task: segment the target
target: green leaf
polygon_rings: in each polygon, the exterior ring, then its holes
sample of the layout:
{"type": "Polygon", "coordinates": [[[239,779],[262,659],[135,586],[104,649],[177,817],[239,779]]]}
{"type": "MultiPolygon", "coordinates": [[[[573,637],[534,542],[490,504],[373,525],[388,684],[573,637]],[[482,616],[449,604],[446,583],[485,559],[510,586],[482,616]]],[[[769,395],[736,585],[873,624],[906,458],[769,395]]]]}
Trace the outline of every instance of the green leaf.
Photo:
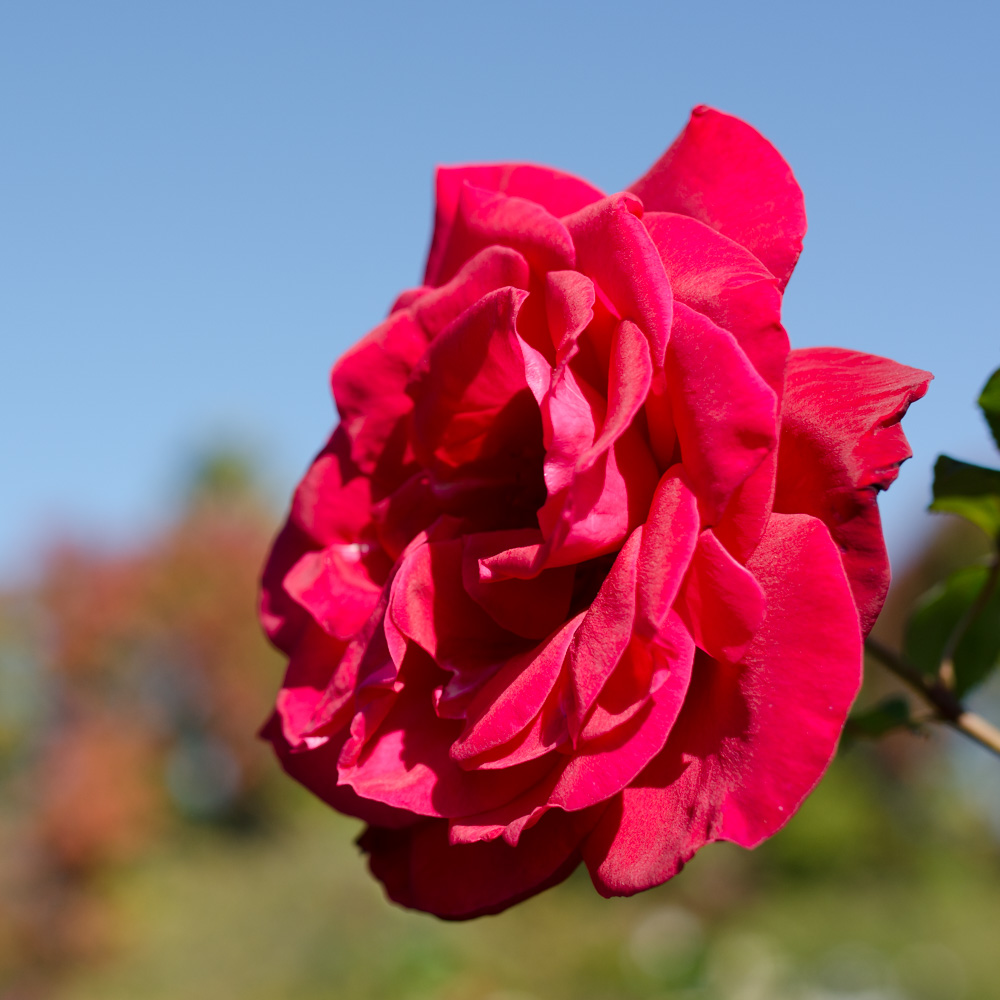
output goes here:
{"type": "MultiPolygon", "coordinates": [[[[950,638],[968,610],[977,599],[989,576],[989,568],[980,564],[962,568],[927,593],[918,604],[907,625],[904,641],[904,654],[909,661],[930,677],[937,674],[943,654],[950,638]]],[[[955,690],[959,697],[984,680],[1000,661],[1000,587],[996,587],[983,609],[969,625],[954,654],[955,690]]]]}
{"type": "Polygon", "coordinates": [[[1000,448],[1000,368],[990,376],[979,398],[978,402],[984,414],[996,443],[1000,448]]]}
{"type": "Polygon", "coordinates": [[[848,721],[848,732],[851,737],[879,738],[892,731],[903,728],[912,729],[918,728],[910,713],[909,703],[903,696],[889,696],[868,709],[852,713],[848,721]]]}
{"type": "Polygon", "coordinates": [[[962,462],[941,454],[935,464],[933,490],[933,501],[929,508],[934,511],[954,513],[974,523],[994,539],[1000,536],[1000,471],[962,462]]]}

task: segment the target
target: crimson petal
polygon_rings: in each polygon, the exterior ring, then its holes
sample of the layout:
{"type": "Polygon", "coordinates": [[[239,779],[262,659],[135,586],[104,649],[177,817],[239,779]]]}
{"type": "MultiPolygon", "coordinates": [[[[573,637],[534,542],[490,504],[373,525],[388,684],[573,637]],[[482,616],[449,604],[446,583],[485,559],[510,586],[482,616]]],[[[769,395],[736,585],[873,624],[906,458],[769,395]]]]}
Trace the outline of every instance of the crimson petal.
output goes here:
{"type": "Polygon", "coordinates": [[[835,348],[811,348],[791,352],[782,419],[775,512],[807,513],[824,520],[841,550],[857,606],[863,632],[867,635],[879,613],[888,588],[890,573],[876,499],[877,491],[886,489],[897,478],[899,465],[911,455],[900,421],[911,403],[924,395],[932,375],[877,356],[835,348]]]}
{"type": "Polygon", "coordinates": [[[801,252],[806,223],[803,195],[787,163],[770,142],[744,121],[705,106],[695,107],[685,130],[648,172],[628,189],[640,197],[648,210],[674,212],[698,219],[749,249],[775,276],[783,290],[801,252]]]}

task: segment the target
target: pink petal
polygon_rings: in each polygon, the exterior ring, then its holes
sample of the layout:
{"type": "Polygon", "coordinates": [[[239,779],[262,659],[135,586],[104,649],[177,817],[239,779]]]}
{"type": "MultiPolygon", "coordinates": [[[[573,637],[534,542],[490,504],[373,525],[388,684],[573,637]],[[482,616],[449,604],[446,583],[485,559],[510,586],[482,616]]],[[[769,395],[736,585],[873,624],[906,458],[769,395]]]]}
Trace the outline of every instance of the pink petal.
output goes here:
{"type": "Polygon", "coordinates": [[[377,540],[390,559],[396,560],[416,536],[430,527],[442,512],[432,490],[427,473],[421,469],[395,490],[372,507],[372,512],[377,540]]]}
{"type": "MultiPolygon", "coordinates": [[[[449,756],[449,748],[461,731],[463,723],[438,717],[432,703],[430,685],[412,677],[406,683],[379,727],[357,759],[349,760],[342,753],[339,771],[340,781],[351,786],[362,797],[425,816],[452,817],[494,808],[518,796],[544,776],[549,766],[545,761],[535,761],[502,770],[475,772],[465,770],[449,756]]],[[[421,675],[427,669],[418,664],[418,671],[421,675]]]]}
{"type": "Polygon", "coordinates": [[[583,470],[623,435],[643,406],[653,377],[653,371],[648,342],[638,327],[626,318],[618,325],[613,336],[608,385],[608,408],[600,433],[589,449],[578,459],[577,470],[583,470]]]}
{"type": "Polygon", "coordinates": [[[427,338],[422,329],[407,312],[399,312],[392,315],[342,356],[334,366],[331,376],[332,387],[344,428],[352,440],[351,458],[367,475],[372,473],[398,420],[412,408],[412,400],[404,392],[412,369],[427,348],[427,338]]]}
{"type": "Polygon", "coordinates": [[[573,590],[574,568],[570,566],[547,570],[529,579],[493,576],[488,567],[481,568],[481,562],[532,540],[538,532],[521,530],[469,534],[465,536],[462,569],[462,580],[465,592],[503,628],[525,638],[542,639],[558,628],[566,619],[573,590]]]}
{"type": "Polygon", "coordinates": [[[788,338],[780,319],[781,295],[774,277],[752,253],[705,224],[687,216],[663,212],[647,212],[642,220],[659,252],[669,279],[674,299],[705,315],[714,323],[731,333],[761,376],[780,398],[789,346],[788,338]]]}
{"type": "Polygon", "coordinates": [[[426,468],[436,460],[453,467],[474,460],[482,454],[490,429],[512,398],[527,387],[523,358],[515,328],[517,313],[527,293],[506,287],[485,296],[435,339],[414,372],[408,390],[414,401],[412,421],[414,446],[419,459],[426,468]]]}
{"type": "Polygon", "coordinates": [[[445,250],[441,259],[435,285],[452,278],[467,260],[485,248],[494,245],[508,246],[522,254],[532,268],[539,273],[575,267],[575,253],[572,239],[561,221],[534,201],[477,187],[465,182],[460,189],[456,211],[445,250]]]}
{"type": "Polygon", "coordinates": [[[657,486],[643,530],[637,570],[637,610],[635,627],[638,634],[648,638],[656,634],[674,603],[697,543],[700,524],[696,500],[686,481],[682,466],[675,465],[665,473],[657,486]]]}
{"type": "Polygon", "coordinates": [[[381,591],[381,583],[373,580],[362,562],[362,547],[357,544],[335,544],[322,550],[305,553],[286,576],[284,582],[286,592],[308,611],[316,622],[334,638],[344,641],[349,640],[365,623],[374,609],[381,591]]]}
{"type": "Polygon", "coordinates": [[[259,613],[261,623],[266,635],[275,646],[287,654],[293,650],[303,631],[310,624],[311,618],[307,611],[284,590],[284,579],[288,571],[306,552],[316,548],[316,542],[289,520],[283,527],[273,543],[262,574],[259,613]]]}
{"type": "Polygon", "coordinates": [[[479,766],[479,758],[492,759],[498,750],[521,734],[536,719],[560,678],[569,645],[582,621],[582,612],[534,649],[513,657],[483,687],[468,709],[465,729],[451,747],[450,756],[467,767],[479,766]]]}
{"type": "Polygon", "coordinates": [[[284,771],[323,801],[338,811],[384,828],[401,828],[412,824],[422,818],[402,810],[398,810],[375,801],[360,798],[349,786],[337,783],[337,761],[341,748],[341,742],[327,742],[314,749],[294,752],[283,736],[279,718],[275,713],[261,730],[260,736],[271,743],[284,771]]]}
{"type": "MultiPolygon", "coordinates": [[[[263,573],[260,615],[266,633],[273,643],[287,653],[292,650],[309,617],[301,606],[284,589],[285,576],[305,553],[335,542],[359,542],[371,533],[371,484],[368,477],[362,476],[350,457],[351,441],[343,427],[338,427],[310,467],[294,494],[288,521],[274,542],[263,573]]],[[[378,573],[383,569],[375,565],[377,558],[366,559],[369,573],[378,573]]]]}
{"type": "Polygon", "coordinates": [[[444,167],[438,169],[436,179],[436,215],[434,236],[428,258],[425,285],[442,284],[442,263],[449,244],[462,189],[465,184],[533,201],[559,219],[603,197],[602,193],[581,179],[550,168],[527,164],[497,164],[444,167]]]}
{"type": "Polygon", "coordinates": [[[861,680],[862,643],[850,590],[836,547],[822,523],[812,517],[774,515],[749,567],[767,597],[768,613],[739,666],[718,663],[702,653],[698,657],[683,710],[662,753],[613,802],[585,846],[585,856],[596,887],[604,895],[628,895],[666,881],[708,840],[728,839],[750,848],[783,826],[818,781],[835,752],[837,741],[861,680]]]}
{"type": "Polygon", "coordinates": [[[777,445],[776,395],[759,376],[730,333],[716,326],[705,316],[680,303],[675,303],[675,320],[667,358],[667,378],[684,468],[690,477],[706,521],[714,524],[733,494],[777,445]]]}
{"type": "Polygon", "coordinates": [[[352,440],[342,424],[336,428],[324,449],[316,457],[294,493],[289,519],[313,539],[317,549],[335,542],[354,542],[360,540],[369,528],[371,520],[372,484],[351,458],[352,440]]]}
{"type": "Polygon", "coordinates": [[[582,620],[569,648],[569,682],[566,711],[570,735],[576,740],[590,711],[611,674],[625,652],[631,640],[636,604],[637,564],[642,537],[642,529],[636,529],[617,556],[611,569],[582,620]]]}
{"type": "Polygon", "coordinates": [[[575,244],[578,270],[591,277],[611,303],[619,319],[632,320],[648,340],[653,366],[662,367],[666,345],[670,335],[672,298],[670,285],[657,249],[642,223],[642,206],[630,195],[615,195],[586,208],[564,220],[575,244]]]}
{"type": "Polygon", "coordinates": [[[596,291],[592,281],[577,271],[550,271],[545,278],[545,298],[547,323],[559,363],[566,363],[576,351],[576,340],[593,319],[596,291]]]}
{"type": "Polygon", "coordinates": [[[650,211],[676,212],[699,220],[750,250],[775,276],[783,290],[801,252],[806,225],[803,195],[787,163],[768,141],[744,121],[704,106],[695,107],[686,129],[653,167],[630,188],[650,211]]]}
{"type": "Polygon", "coordinates": [[[639,713],[630,716],[624,731],[615,730],[615,739],[596,739],[580,745],[579,750],[566,764],[547,799],[546,806],[575,811],[606,801],[635,779],[639,773],[662,749],[681,710],[689,684],[694,656],[694,643],[677,621],[662,643],[656,640],[634,642],[631,647],[633,657],[641,655],[652,658],[651,671],[661,674],[660,682],[639,713]]]}
{"type": "Polygon", "coordinates": [[[523,832],[535,824],[549,809],[582,810],[611,798],[630,782],[662,748],[682,706],[694,656],[694,643],[676,615],[672,615],[663,632],[651,641],[634,639],[594,706],[606,718],[612,718],[616,698],[623,697],[629,708],[616,717],[622,720],[579,745],[573,756],[557,755],[563,761],[554,768],[550,776],[514,800],[494,810],[452,821],[450,833],[452,843],[472,842],[502,837],[515,846],[523,832]],[[635,679],[645,677],[645,690],[637,691],[635,679]],[[609,697],[609,688],[621,687],[609,697]],[[616,686],[616,678],[626,681],[616,686]]]}
{"type": "Polygon", "coordinates": [[[449,324],[486,294],[505,287],[513,287],[527,290],[529,286],[529,266],[523,255],[506,246],[489,246],[467,261],[453,278],[442,287],[426,291],[412,306],[412,314],[431,339],[444,330],[449,324]]]}
{"type": "Polygon", "coordinates": [[[467,595],[462,582],[463,540],[433,542],[417,547],[404,558],[393,585],[389,611],[393,621],[403,634],[425,649],[441,666],[448,666],[465,658],[488,661],[501,656],[509,651],[513,637],[467,595]]]}
{"type": "Polygon", "coordinates": [[[714,528],[715,535],[738,560],[745,562],[756,547],[765,529],[773,506],[778,462],[778,448],[770,452],[756,469],[736,488],[723,513],[714,528]]]}
{"type": "Polygon", "coordinates": [[[824,521],[841,550],[858,609],[863,634],[867,634],[879,614],[889,583],[889,569],[875,495],[895,481],[899,465],[912,454],[899,423],[910,404],[924,395],[932,375],[880,357],[836,348],[811,348],[791,352],[783,411],[775,511],[808,513],[824,521]]]}
{"type": "MultiPolygon", "coordinates": [[[[290,656],[282,687],[277,697],[276,708],[284,737],[290,748],[299,749],[308,745],[307,734],[311,731],[313,714],[332,681],[336,678],[340,694],[350,692],[353,687],[353,675],[346,686],[338,675],[344,673],[338,670],[347,644],[328,635],[314,623],[309,623],[290,656]]],[[[350,717],[341,719],[341,724],[346,724],[350,717]]]]}
{"type": "Polygon", "coordinates": [[[370,855],[371,872],[384,884],[388,897],[402,906],[428,911],[446,919],[465,919],[495,913],[564,880],[579,863],[579,844],[597,818],[597,810],[570,814],[554,810],[522,838],[515,849],[499,839],[484,843],[450,845],[447,821],[432,821],[399,831],[370,827],[359,840],[360,848],[370,855]]]}
{"type": "Polygon", "coordinates": [[[738,663],[765,616],[766,600],[763,591],[748,569],[735,560],[721,544],[711,530],[701,532],[683,585],[678,608],[698,647],[717,660],[728,663],[738,663]]]}
{"type": "MultiPolygon", "coordinates": [[[[641,391],[648,382],[648,369],[639,368],[639,394],[624,386],[615,398],[616,410],[608,412],[601,396],[569,368],[564,369],[543,403],[542,412],[546,451],[544,467],[547,497],[537,516],[547,546],[539,557],[549,566],[564,565],[589,559],[614,550],[644,518],[658,478],[656,465],[639,429],[631,420],[636,408],[641,405],[641,391]]],[[[621,354],[632,348],[634,325],[622,323],[621,354]]],[[[617,365],[621,380],[626,378],[628,360],[617,365]]]]}

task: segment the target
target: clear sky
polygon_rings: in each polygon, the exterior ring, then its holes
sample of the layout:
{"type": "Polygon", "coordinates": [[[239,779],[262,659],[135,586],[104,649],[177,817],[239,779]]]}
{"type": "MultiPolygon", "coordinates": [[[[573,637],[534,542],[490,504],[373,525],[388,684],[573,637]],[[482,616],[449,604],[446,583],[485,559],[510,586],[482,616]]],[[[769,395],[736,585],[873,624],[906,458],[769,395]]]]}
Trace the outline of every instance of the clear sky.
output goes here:
{"type": "Polygon", "coordinates": [[[992,456],[972,399],[1000,356],[998,300],[1000,17],[991,3],[734,2],[408,3],[36,0],[4,4],[0,13],[0,469],[0,578],[30,570],[30,554],[53,525],[110,539],[131,537],[168,511],[186,458],[222,437],[250,443],[261,454],[277,496],[285,496],[332,425],[326,372],[338,354],[380,319],[398,290],[419,280],[430,230],[432,170],[437,162],[511,159],[547,163],[577,173],[611,192],[629,184],[669,145],[695,103],[708,103],[746,118],[780,147],[805,190],[811,232],[786,299],[785,318],[794,346],[836,344],[891,356],[936,373],[929,397],[906,418],[915,456],[883,503],[891,549],[898,560],[920,523],[934,457],[941,449],[982,462],[992,456]]]}

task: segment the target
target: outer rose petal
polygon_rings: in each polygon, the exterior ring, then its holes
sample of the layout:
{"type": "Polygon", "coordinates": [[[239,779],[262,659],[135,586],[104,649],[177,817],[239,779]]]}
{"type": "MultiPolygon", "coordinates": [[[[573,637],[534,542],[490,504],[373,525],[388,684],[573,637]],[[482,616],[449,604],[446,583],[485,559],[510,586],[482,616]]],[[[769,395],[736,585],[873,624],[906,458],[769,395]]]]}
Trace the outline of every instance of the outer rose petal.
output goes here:
{"type": "Polygon", "coordinates": [[[280,720],[276,712],[261,729],[259,737],[270,742],[284,771],[333,808],[345,814],[382,827],[398,828],[410,825],[420,819],[411,813],[360,797],[348,786],[337,783],[337,759],[341,748],[339,742],[326,742],[317,748],[301,752],[293,751],[283,735],[280,720]]]}
{"type": "Polygon", "coordinates": [[[602,192],[575,176],[550,168],[527,164],[502,163],[438,168],[436,179],[436,210],[435,229],[426,269],[425,285],[441,284],[440,271],[450,238],[462,188],[465,183],[484,189],[534,201],[558,219],[604,197],[602,192]]]}
{"type": "Polygon", "coordinates": [[[331,374],[332,387],[344,428],[353,442],[351,456],[363,472],[372,474],[397,420],[411,409],[412,401],[404,391],[412,369],[427,347],[427,338],[422,329],[407,312],[392,315],[338,360],[331,374]]]}
{"type": "Polygon", "coordinates": [[[380,584],[372,580],[361,561],[361,547],[356,544],[334,544],[323,550],[306,553],[285,576],[284,585],[286,592],[301,604],[333,638],[344,641],[349,640],[365,623],[374,609],[382,589],[380,584]]]}
{"type": "Polygon", "coordinates": [[[318,705],[330,686],[340,689],[336,693],[349,696],[343,701],[351,701],[355,676],[353,670],[339,670],[347,644],[328,636],[317,624],[310,622],[290,655],[287,670],[276,700],[276,708],[284,737],[289,746],[298,750],[316,743],[306,735],[312,730],[312,719],[318,705]]]}
{"type": "Polygon", "coordinates": [[[775,512],[805,512],[823,520],[840,548],[854,595],[863,633],[868,634],[881,609],[889,583],[890,573],[875,495],[895,481],[899,465],[912,454],[899,423],[910,404],[924,395],[932,375],[880,357],[836,348],[811,348],[791,352],[782,416],[775,512]]]}
{"type": "Polygon", "coordinates": [[[446,919],[465,919],[498,912],[564,880],[580,862],[579,843],[598,817],[601,807],[581,813],[567,813],[555,809],[523,835],[515,849],[502,840],[453,846],[449,842],[447,820],[432,821],[399,831],[370,827],[357,842],[369,856],[372,873],[383,883],[389,898],[404,906],[427,911],[446,919]]]}
{"type": "Polygon", "coordinates": [[[305,552],[314,550],[317,544],[304,532],[289,520],[283,527],[274,541],[262,574],[259,616],[266,635],[275,646],[287,654],[292,651],[310,620],[308,612],[285,591],[283,583],[286,574],[305,552]]]}
{"type": "Polygon", "coordinates": [[[628,895],[672,878],[697,850],[711,840],[727,839],[751,848],[783,826],[818,781],[832,757],[847,714],[861,681],[862,644],[853,602],[836,546],[821,522],[807,516],[774,515],[749,567],[767,595],[768,614],[739,667],[698,657],[683,711],[662,754],[611,805],[585,846],[585,857],[596,887],[603,895],[628,895]]]}
{"type": "MultiPolygon", "coordinates": [[[[295,491],[287,523],[274,542],[263,572],[260,615],[266,634],[278,648],[290,654],[308,620],[308,614],[284,589],[285,574],[307,553],[334,543],[357,543],[371,526],[371,482],[360,471],[351,459],[352,442],[342,425],[333,434],[327,444],[313,462],[295,491]]],[[[368,571],[379,571],[373,565],[368,571]]]]}
{"type": "Polygon", "coordinates": [[[803,195],[786,161],[764,137],[744,121],[704,106],[695,107],[686,128],[658,162],[629,189],[641,198],[647,210],[674,212],[694,217],[746,247],[768,267],[784,289],[801,251],[806,224],[803,195]]]}

